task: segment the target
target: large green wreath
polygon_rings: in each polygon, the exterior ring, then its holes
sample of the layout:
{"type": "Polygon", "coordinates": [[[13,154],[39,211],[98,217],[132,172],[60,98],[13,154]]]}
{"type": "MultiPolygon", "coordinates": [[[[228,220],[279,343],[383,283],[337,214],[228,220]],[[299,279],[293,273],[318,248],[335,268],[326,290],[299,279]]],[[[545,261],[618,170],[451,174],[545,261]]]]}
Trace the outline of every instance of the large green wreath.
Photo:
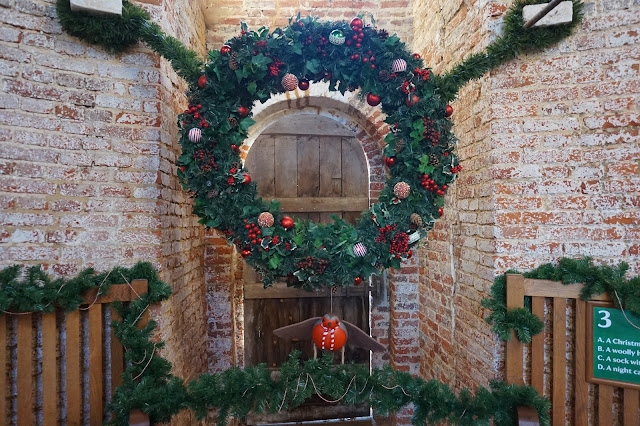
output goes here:
{"type": "Polygon", "coordinates": [[[569,25],[523,30],[522,7],[541,0],[516,1],[506,16],[504,34],[481,53],[471,56],[444,76],[437,76],[425,67],[419,55],[410,53],[398,37],[356,18],[350,22],[320,22],[315,18],[292,18],[285,29],[249,31],[244,23],[240,35],[228,41],[221,51],[210,51],[206,65],[174,38],[167,36],[136,7],[124,1],[126,18],[110,18],[107,28],[104,20],[75,14],[68,9],[68,1],[58,0],[58,12],[66,31],[118,51],[131,40],[122,40],[123,45],[113,46],[115,38],[111,33],[121,25],[123,30],[133,31],[154,50],[170,60],[174,68],[189,84],[189,107],[179,118],[181,154],[178,160],[178,174],[184,187],[195,196],[194,210],[205,226],[222,231],[252,266],[262,275],[265,286],[284,276],[290,286],[311,290],[326,286],[351,286],[386,268],[399,268],[402,260],[412,256],[412,249],[443,213],[444,195],[461,168],[454,153],[456,141],[449,118],[452,112],[448,104],[463,85],[529,48],[544,48],[568,35],[580,18],[581,1],[574,0],[574,21],[569,25]],[[277,201],[268,203],[257,197],[256,188],[238,153],[252,123],[251,108],[255,101],[264,101],[288,88],[302,90],[319,81],[329,81],[329,90],[358,90],[371,105],[379,103],[391,130],[385,138],[386,182],[377,203],[364,212],[355,227],[338,218],[326,225],[282,217],[277,201]]]}

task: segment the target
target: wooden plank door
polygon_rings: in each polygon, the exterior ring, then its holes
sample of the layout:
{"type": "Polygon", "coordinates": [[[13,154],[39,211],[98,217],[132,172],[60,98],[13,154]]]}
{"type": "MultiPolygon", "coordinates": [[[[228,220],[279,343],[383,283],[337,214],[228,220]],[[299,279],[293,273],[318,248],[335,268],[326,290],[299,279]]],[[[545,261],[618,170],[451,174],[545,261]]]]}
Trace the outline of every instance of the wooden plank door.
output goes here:
{"type": "MultiPolygon", "coordinates": [[[[361,146],[351,132],[333,120],[315,115],[310,115],[278,121],[260,135],[252,147],[246,161],[246,167],[257,181],[259,195],[267,202],[274,198],[281,202],[282,211],[292,216],[322,223],[329,223],[332,213],[353,223],[368,206],[368,174],[366,160],[361,146]]],[[[265,289],[253,270],[248,266],[244,268],[245,312],[245,362],[248,366],[264,363],[273,368],[279,367],[293,349],[301,350],[304,359],[312,357],[313,348],[310,340],[285,341],[273,335],[274,329],[333,311],[342,318],[369,332],[369,295],[367,286],[340,290],[331,297],[330,290],[310,293],[303,290],[287,288],[285,283],[278,283],[273,288],[265,289]]],[[[262,416],[250,419],[248,423],[275,421],[295,421],[368,415],[368,407],[361,407],[327,406],[317,400],[303,409],[268,417],[262,416]]],[[[369,351],[347,347],[344,361],[369,364],[369,351]]],[[[340,354],[335,354],[336,364],[340,354]]]]}

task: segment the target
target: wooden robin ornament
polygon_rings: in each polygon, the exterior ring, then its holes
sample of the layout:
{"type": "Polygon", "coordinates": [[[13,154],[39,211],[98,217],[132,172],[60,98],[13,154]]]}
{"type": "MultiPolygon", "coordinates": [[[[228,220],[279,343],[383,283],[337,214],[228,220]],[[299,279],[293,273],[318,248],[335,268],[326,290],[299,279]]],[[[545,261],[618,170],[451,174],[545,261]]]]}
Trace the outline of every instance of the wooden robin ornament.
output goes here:
{"type": "Polygon", "coordinates": [[[299,339],[311,339],[314,343],[314,357],[315,359],[317,349],[333,351],[342,350],[342,360],[344,363],[344,347],[347,342],[352,346],[361,348],[377,352],[381,352],[387,350],[384,346],[356,326],[346,321],[339,319],[338,316],[332,313],[328,313],[321,317],[313,317],[298,323],[283,327],[274,330],[274,334],[280,338],[299,339]]]}

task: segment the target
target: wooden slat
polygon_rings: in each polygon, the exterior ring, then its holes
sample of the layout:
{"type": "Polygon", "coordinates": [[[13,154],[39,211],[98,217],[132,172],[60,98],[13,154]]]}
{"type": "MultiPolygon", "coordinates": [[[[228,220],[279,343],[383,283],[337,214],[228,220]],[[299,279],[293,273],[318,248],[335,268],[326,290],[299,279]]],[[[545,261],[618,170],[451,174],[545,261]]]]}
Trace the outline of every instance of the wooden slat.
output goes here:
{"type": "Polygon", "coordinates": [[[57,385],[58,381],[57,366],[57,337],[56,316],[55,312],[42,314],[42,399],[43,425],[48,426],[54,426],[58,424],[57,385]]]}
{"type": "Polygon", "coordinates": [[[339,136],[353,136],[353,132],[342,124],[332,119],[314,114],[302,114],[277,121],[264,130],[261,135],[309,135],[324,136],[328,135],[339,136]]]}
{"type": "MultiPolygon", "coordinates": [[[[544,332],[542,332],[532,337],[531,350],[531,384],[537,391],[539,395],[543,395],[544,385],[544,332]]],[[[532,297],[532,313],[544,322],[544,297],[532,297]]]]}
{"type": "Polygon", "coordinates": [[[565,425],[566,399],[566,298],[554,297],[553,302],[553,364],[552,407],[553,425],[565,425]]]}
{"type": "Polygon", "coordinates": [[[358,209],[354,210],[355,206],[348,210],[344,210],[344,219],[350,223],[354,223],[360,216],[362,211],[368,208],[369,182],[367,164],[363,149],[359,142],[355,137],[349,138],[342,138],[342,197],[346,198],[361,197],[367,198],[367,205],[361,204],[358,209]]]}
{"type": "Polygon", "coordinates": [[[18,420],[17,424],[27,426],[35,423],[33,416],[33,398],[32,394],[33,388],[33,374],[32,367],[33,347],[32,314],[26,314],[24,315],[18,315],[17,324],[17,402],[18,408],[17,412],[18,420]]]}
{"type": "Polygon", "coordinates": [[[66,401],[67,423],[70,426],[76,426],[81,424],[82,405],[81,380],[82,367],[80,361],[81,348],[80,331],[80,316],[79,311],[74,311],[66,314],[66,401]]]}
{"type": "Polygon", "coordinates": [[[640,401],[640,391],[631,389],[624,389],[623,401],[624,405],[623,407],[624,411],[624,426],[639,426],[640,424],[639,399],[640,401]]]}
{"type": "Polygon", "coordinates": [[[89,377],[90,399],[90,421],[91,425],[101,425],[103,417],[103,372],[102,323],[102,305],[96,304],[89,309],[89,377]]]}
{"type": "MultiPolygon", "coordinates": [[[[524,278],[524,292],[525,296],[533,296],[565,298],[566,299],[571,298],[576,299],[580,297],[580,292],[582,288],[582,284],[572,284],[566,285],[561,282],[545,280],[529,279],[524,278]]],[[[607,293],[599,295],[593,296],[591,300],[603,300],[610,301],[611,299],[607,293]]]]}
{"type": "Polygon", "coordinates": [[[317,197],[319,194],[320,179],[319,170],[319,141],[317,137],[297,137],[297,156],[298,186],[297,197],[317,197]]]}
{"type": "Polygon", "coordinates": [[[7,389],[8,389],[7,365],[7,346],[6,342],[7,336],[7,315],[2,314],[0,317],[0,417],[0,424],[6,424],[7,420],[7,408],[6,399],[8,395],[7,389]]]}
{"type": "MultiPolygon", "coordinates": [[[[320,140],[319,152],[320,162],[320,184],[318,196],[323,197],[341,197],[342,193],[342,170],[341,157],[342,143],[340,138],[332,137],[322,137],[320,140]]],[[[334,213],[340,217],[342,216],[341,210],[324,212],[320,214],[320,223],[331,223],[329,216],[334,213]]]]}
{"type": "Polygon", "coordinates": [[[600,384],[598,387],[598,417],[599,425],[613,425],[612,407],[613,409],[613,387],[608,385],[604,385],[600,384]]]}
{"type": "Polygon", "coordinates": [[[534,407],[530,406],[516,406],[517,416],[517,421],[518,426],[539,426],[539,416],[537,411],[534,407]]]}
{"type": "MultiPolygon", "coordinates": [[[[275,197],[280,198],[297,197],[297,144],[296,137],[288,136],[277,137],[275,141],[275,197]]],[[[284,208],[283,211],[289,211],[284,208]]]]}
{"type": "MultiPolygon", "coordinates": [[[[116,336],[114,327],[112,325],[111,330],[110,355],[111,355],[111,392],[114,393],[116,388],[122,384],[122,378],[121,376],[124,370],[124,352],[123,347],[120,341],[116,336]]],[[[111,308],[111,322],[122,320],[115,309],[111,308]]]]}
{"type": "Polygon", "coordinates": [[[276,195],[275,188],[275,138],[272,136],[265,136],[261,135],[253,145],[247,158],[245,164],[253,179],[256,183],[259,196],[266,198],[272,198],[276,195]]]}
{"type": "Polygon", "coordinates": [[[132,410],[130,413],[129,422],[129,426],[147,426],[150,424],[150,420],[148,415],[144,413],[140,410],[132,410]]]}
{"type": "MultiPolygon", "coordinates": [[[[135,300],[138,297],[148,292],[148,284],[147,280],[134,280],[131,282],[131,286],[133,289],[133,295],[131,300],[135,300]]],[[[143,314],[138,323],[138,328],[142,329],[146,326],[149,320],[149,309],[146,309],[143,314]]]]}
{"type": "Polygon", "coordinates": [[[586,356],[586,325],[585,321],[586,311],[586,303],[581,300],[576,300],[575,326],[576,330],[575,359],[575,401],[574,405],[575,411],[575,424],[578,426],[587,425],[588,421],[588,411],[589,407],[588,396],[588,384],[586,381],[586,367],[587,363],[586,356]]]}
{"type": "Polygon", "coordinates": [[[84,304],[90,305],[93,304],[102,304],[111,303],[117,301],[124,302],[133,300],[136,298],[136,294],[128,284],[115,284],[110,286],[109,293],[101,296],[96,299],[96,295],[99,290],[96,288],[89,290],[83,294],[84,304]]]}
{"type": "MultiPolygon", "coordinates": [[[[520,385],[524,384],[523,375],[523,346],[513,331],[511,338],[507,343],[506,348],[506,375],[507,383],[520,385]]],[[[524,276],[515,274],[507,274],[507,309],[510,310],[516,308],[520,308],[524,306],[524,276]]]]}
{"type": "MultiPolygon", "coordinates": [[[[297,289],[288,287],[283,283],[276,283],[271,288],[264,289],[261,282],[253,283],[245,282],[244,294],[244,298],[248,300],[253,299],[268,299],[291,298],[326,298],[330,297],[330,289],[325,289],[311,292],[301,289],[297,289]]],[[[342,288],[338,290],[338,293],[333,295],[334,298],[360,295],[364,295],[369,287],[362,285],[361,286],[350,288],[342,288]]]]}
{"type": "Polygon", "coordinates": [[[360,212],[368,208],[369,204],[368,197],[347,197],[343,198],[333,197],[320,197],[298,198],[277,198],[281,205],[281,210],[294,213],[317,212],[329,212],[352,211],[360,212]]]}

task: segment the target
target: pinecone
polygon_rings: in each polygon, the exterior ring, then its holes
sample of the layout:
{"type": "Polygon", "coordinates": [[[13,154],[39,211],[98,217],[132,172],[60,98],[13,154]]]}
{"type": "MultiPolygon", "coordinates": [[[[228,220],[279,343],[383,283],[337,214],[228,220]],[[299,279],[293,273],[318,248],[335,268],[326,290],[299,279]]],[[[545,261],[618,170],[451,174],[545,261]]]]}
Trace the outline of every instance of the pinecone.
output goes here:
{"type": "Polygon", "coordinates": [[[237,119],[234,117],[229,117],[227,120],[231,127],[236,127],[237,125],[237,119]]]}
{"type": "Polygon", "coordinates": [[[331,289],[331,293],[335,295],[336,294],[339,292],[339,287],[334,285],[331,289]]]}
{"type": "Polygon", "coordinates": [[[404,148],[406,144],[407,143],[403,140],[401,139],[396,141],[395,150],[396,154],[397,153],[401,152],[404,148]]]}
{"type": "Polygon", "coordinates": [[[239,67],[238,58],[238,54],[235,52],[233,52],[230,57],[228,63],[230,69],[233,70],[237,70],[239,67]]]}
{"type": "Polygon", "coordinates": [[[209,199],[211,199],[218,196],[219,195],[219,191],[217,190],[210,190],[207,195],[209,199]]]}
{"type": "Polygon", "coordinates": [[[440,162],[439,161],[438,157],[434,154],[430,154],[429,157],[429,165],[434,166],[434,167],[439,165],[440,162]]]}
{"type": "Polygon", "coordinates": [[[383,29],[378,32],[378,36],[381,40],[385,40],[389,37],[389,33],[385,30],[383,29]]]}
{"type": "Polygon", "coordinates": [[[388,81],[391,79],[391,75],[389,71],[385,70],[381,70],[379,73],[379,79],[384,82],[388,81]]]}
{"type": "Polygon", "coordinates": [[[423,226],[423,221],[420,215],[413,213],[410,217],[411,223],[419,227],[423,226]]]}

